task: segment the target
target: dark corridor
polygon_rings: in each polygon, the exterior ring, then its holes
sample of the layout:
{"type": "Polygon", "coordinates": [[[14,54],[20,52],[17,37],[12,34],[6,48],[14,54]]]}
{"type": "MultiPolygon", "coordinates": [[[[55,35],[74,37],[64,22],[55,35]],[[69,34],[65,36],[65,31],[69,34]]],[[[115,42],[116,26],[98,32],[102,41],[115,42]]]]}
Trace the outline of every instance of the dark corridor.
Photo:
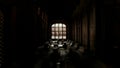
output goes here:
{"type": "Polygon", "coordinates": [[[119,6],[120,2],[119,0],[28,0],[30,1],[24,0],[0,0],[0,68],[120,68],[119,64],[120,58],[119,54],[120,46],[120,4],[119,6]]]}

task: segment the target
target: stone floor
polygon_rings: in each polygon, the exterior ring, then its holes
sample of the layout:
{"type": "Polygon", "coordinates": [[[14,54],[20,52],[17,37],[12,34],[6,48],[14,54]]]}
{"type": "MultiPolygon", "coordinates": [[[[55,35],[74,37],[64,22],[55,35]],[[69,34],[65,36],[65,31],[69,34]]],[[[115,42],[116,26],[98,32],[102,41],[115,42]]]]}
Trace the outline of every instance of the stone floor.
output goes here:
{"type": "MultiPolygon", "coordinates": [[[[78,56],[76,55],[75,57],[75,54],[70,55],[74,57],[71,57],[71,58],[61,62],[61,64],[57,64],[57,61],[56,61],[54,56],[53,59],[50,59],[50,56],[45,55],[47,56],[40,59],[38,59],[38,60],[35,64],[34,68],[120,68],[118,67],[113,67],[113,65],[111,64],[107,64],[102,61],[102,60],[92,57],[80,58],[82,56],[78,56]]],[[[58,62],[60,62],[59,60],[58,62]]]]}

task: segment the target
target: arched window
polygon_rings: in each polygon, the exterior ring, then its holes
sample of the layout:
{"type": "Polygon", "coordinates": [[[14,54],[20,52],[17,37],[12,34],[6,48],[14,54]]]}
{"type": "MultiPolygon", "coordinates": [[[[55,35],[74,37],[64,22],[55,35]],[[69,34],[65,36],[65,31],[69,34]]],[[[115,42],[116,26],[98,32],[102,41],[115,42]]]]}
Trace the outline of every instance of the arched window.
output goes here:
{"type": "Polygon", "coordinates": [[[52,34],[51,39],[66,39],[66,25],[61,23],[56,23],[54,24],[53,24],[51,28],[52,32],[52,34]]]}

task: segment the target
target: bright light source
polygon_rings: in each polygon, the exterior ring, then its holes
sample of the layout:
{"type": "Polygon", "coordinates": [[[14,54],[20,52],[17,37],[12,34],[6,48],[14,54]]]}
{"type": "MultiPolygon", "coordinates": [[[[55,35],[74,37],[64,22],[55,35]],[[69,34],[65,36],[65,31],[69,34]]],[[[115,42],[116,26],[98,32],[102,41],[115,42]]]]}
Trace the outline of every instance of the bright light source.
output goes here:
{"type": "Polygon", "coordinates": [[[52,36],[52,39],[55,39],[55,36],[52,36]]]}
{"type": "Polygon", "coordinates": [[[64,25],[63,23],[63,27],[66,27],[65,23],[64,25]]]}
{"type": "Polygon", "coordinates": [[[62,39],[62,36],[59,36],[59,39],[62,39]]]}
{"type": "Polygon", "coordinates": [[[57,46],[61,47],[64,45],[60,44],[57,46]]]}
{"type": "Polygon", "coordinates": [[[52,27],[55,27],[55,24],[53,24],[52,27]]]}
{"type": "Polygon", "coordinates": [[[54,47],[53,43],[51,46],[52,47],[54,47]]]}
{"type": "Polygon", "coordinates": [[[60,22],[59,27],[62,27],[62,24],[60,22]]]}
{"type": "Polygon", "coordinates": [[[60,26],[58,25],[60,24],[56,24],[56,27],[60,26]]]}
{"type": "Polygon", "coordinates": [[[52,33],[52,37],[50,38],[55,39],[66,39],[66,25],[61,23],[55,23],[54,25],[53,23],[51,30],[52,28],[52,32],[50,33],[52,33]],[[54,32],[54,33],[53,34],[53,32],[54,32]]]}
{"type": "Polygon", "coordinates": [[[63,36],[63,39],[66,39],[66,36],[63,36]]]}
{"type": "Polygon", "coordinates": [[[56,39],[58,39],[58,36],[56,36],[56,39]]]}

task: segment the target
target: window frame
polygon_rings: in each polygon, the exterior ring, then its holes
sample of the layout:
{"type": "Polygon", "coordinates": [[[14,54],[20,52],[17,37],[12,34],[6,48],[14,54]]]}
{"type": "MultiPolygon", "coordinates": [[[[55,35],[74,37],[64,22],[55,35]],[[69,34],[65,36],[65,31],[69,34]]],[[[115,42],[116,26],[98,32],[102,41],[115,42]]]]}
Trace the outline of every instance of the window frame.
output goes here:
{"type": "Polygon", "coordinates": [[[66,29],[67,31],[66,24],[62,23],[54,23],[53,25],[52,23],[51,30],[51,39],[67,39],[67,35],[66,37],[67,33],[66,29]],[[64,30],[63,31],[63,29],[64,29],[64,30]],[[66,34],[63,34],[64,33],[66,34]]]}

